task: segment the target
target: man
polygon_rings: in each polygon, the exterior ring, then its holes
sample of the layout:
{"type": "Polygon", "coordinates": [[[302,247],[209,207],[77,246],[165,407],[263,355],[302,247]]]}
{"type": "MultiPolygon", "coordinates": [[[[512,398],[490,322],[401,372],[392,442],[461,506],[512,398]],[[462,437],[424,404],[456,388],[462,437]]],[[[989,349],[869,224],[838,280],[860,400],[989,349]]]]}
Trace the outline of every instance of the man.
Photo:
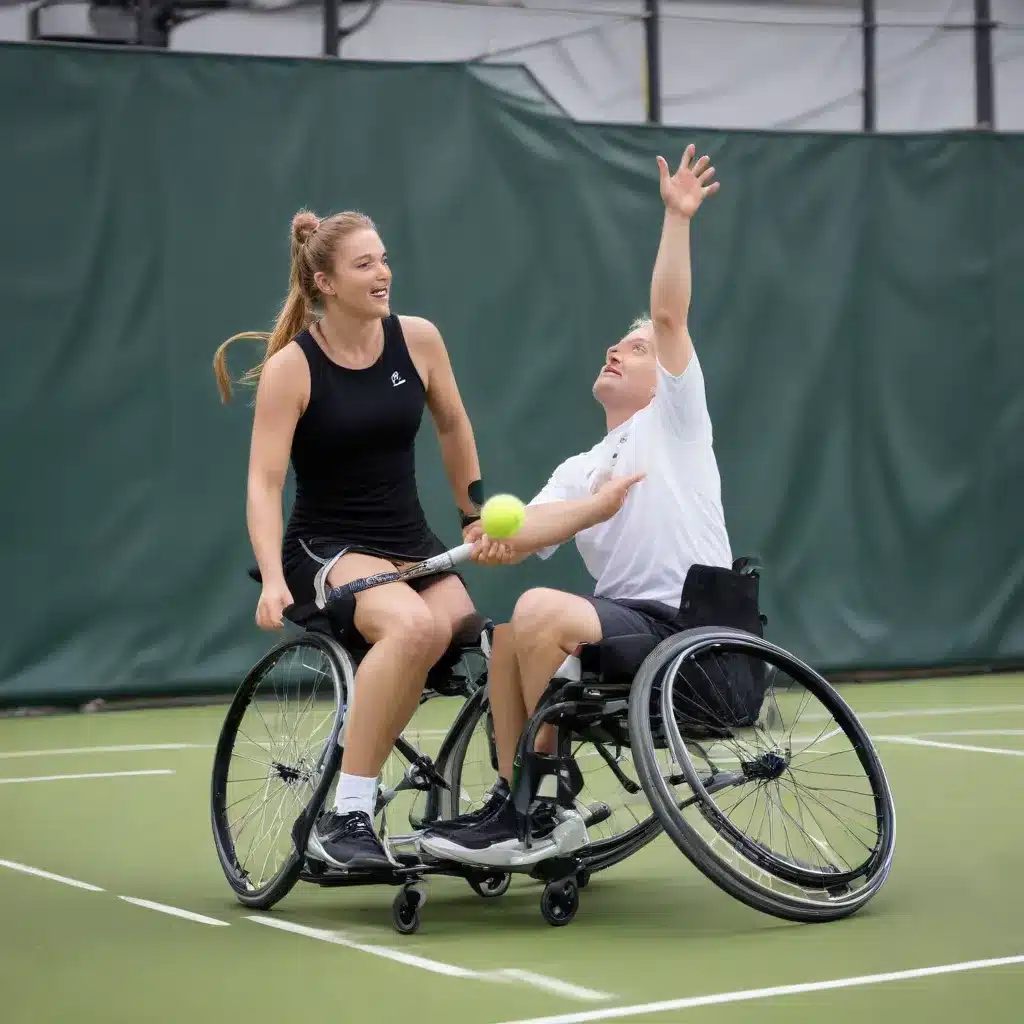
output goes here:
{"type": "MultiPolygon", "coordinates": [[[[475,558],[487,562],[517,561],[536,551],[543,558],[572,536],[596,584],[593,598],[542,588],[524,592],[509,622],[496,628],[488,673],[500,777],[483,809],[436,826],[421,842],[427,852],[472,863],[481,851],[518,847],[517,822],[509,791],[518,739],[529,717],[562,661],[580,645],[626,634],[649,633],[661,639],[678,631],[677,617],[684,581],[691,564],[731,567],[732,559],[721,503],[720,484],[701,368],[693,349],[687,321],[691,289],[689,223],[704,199],[719,190],[707,155],[694,162],[695,146],[689,145],[674,175],[658,156],[661,195],[665,205],[663,231],[651,281],[651,318],[638,321],[624,338],[610,348],[592,391],[606,413],[607,435],[597,446],[562,463],[527,508],[523,529],[500,546],[480,536],[475,558]]],[[[535,838],[542,838],[555,824],[541,807],[534,817],[535,838]]],[[[552,735],[538,737],[538,749],[550,749],[552,735]]]]}

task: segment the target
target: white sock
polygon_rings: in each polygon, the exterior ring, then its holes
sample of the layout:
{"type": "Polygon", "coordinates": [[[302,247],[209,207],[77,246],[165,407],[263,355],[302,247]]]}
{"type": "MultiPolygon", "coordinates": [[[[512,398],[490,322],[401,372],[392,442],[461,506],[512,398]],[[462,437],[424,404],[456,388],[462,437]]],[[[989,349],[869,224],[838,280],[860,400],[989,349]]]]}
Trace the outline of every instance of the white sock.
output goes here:
{"type": "Polygon", "coordinates": [[[377,777],[364,777],[342,773],[339,777],[335,800],[335,809],[338,814],[345,814],[360,811],[364,812],[373,819],[377,792],[377,777]]]}

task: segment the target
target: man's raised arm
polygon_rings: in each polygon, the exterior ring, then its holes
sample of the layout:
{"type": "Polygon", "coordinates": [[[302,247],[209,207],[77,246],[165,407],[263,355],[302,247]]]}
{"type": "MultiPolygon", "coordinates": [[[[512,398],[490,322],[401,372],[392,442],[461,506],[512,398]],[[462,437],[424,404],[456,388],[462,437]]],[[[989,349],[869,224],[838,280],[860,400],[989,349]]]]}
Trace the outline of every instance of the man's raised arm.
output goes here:
{"type": "Polygon", "coordinates": [[[687,148],[675,174],[670,174],[668,164],[660,155],[657,159],[660,176],[660,192],[665,205],[665,214],[661,238],[652,276],[651,291],[651,317],[653,321],[656,351],[659,362],[673,377],[683,374],[694,351],[687,323],[691,293],[690,222],[705,197],[715,194],[720,183],[713,181],[714,169],[706,155],[690,166],[696,151],[692,143],[687,148]]]}

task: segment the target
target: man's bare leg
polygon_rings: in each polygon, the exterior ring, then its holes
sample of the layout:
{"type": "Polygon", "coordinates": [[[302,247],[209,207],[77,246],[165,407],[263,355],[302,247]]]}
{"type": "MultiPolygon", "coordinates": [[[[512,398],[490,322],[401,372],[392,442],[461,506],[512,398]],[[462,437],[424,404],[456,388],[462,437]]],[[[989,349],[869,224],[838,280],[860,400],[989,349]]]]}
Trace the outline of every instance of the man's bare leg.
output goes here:
{"type": "Polygon", "coordinates": [[[507,782],[511,782],[514,757],[519,737],[527,721],[527,710],[523,698],[518,658],[515,646],[515,637],[511,623],[495,627],[488,671],[488,690],[494,726],[500,776],[507,782]]]}
{"type": "MultiPolygon", "coordinates": [[[[489,693],[493,716],[500,774],[507,784],[512,782],[515,754],[524,726],[563,659],[581,643],[597,642],[601,637],[600,621],[592,604],[578,597],[546,588],[527,591],[517,604],[510,623],[496,630],[489,671],[489,693]]],[[[518,816],[505,788],[492,791],[492,803],[473,815],[462,816],[447,826],[442,825],[428,833],[421,842],[423,850],[433,855],[474,864],[504,865],[520,846],[518,816]]],[[[533,833],[538,839],[549,835],[557,821],[549,814],[533,819],[533,833]]],[[[537,750],[550,749],[542,747],[543,738],[538,736],[537,750]]]]}
{"type": "MultiPolygon", "coordinates": [[[[580,643],[597,643],[602,637],[600,621],[594,607],[583,598],[548,588],[535,588],[524,593],[517,603],[510,623],[514,636],[519,669],[520,691],[525,715],[514,737],[509,763],[514,756],[514,750],[527,719],[533,712],[548,686],[552,676],[568,655],[572,654],[580,643]]],[[[544,726],[537,735],[536,750],[549,753],[554,751],[555,732],[552,726],[544,726]]]]}

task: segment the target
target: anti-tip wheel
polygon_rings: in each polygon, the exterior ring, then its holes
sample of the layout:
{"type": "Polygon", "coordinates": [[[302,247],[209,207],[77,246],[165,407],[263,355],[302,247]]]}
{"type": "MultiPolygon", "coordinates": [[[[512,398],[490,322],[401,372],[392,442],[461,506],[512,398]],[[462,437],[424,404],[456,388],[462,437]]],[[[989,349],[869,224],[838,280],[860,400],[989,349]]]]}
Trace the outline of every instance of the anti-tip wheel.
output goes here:
{"type": "Polygon", "coordinates": [[[488,875],[482,878],[472,877],[467,880],[470,886],[481,898],[490,899],[500,897],[506,893],[511,883],[511,874],[506,872],[488,875]]]}
{"type": "Polygon", "coordinates": [[[579,905],[578,885],[572,878],[549,882],[545,887],[541,899],[541,913],[545,920],[552,926],[565,926],[573,920],[579,905]]]}
{"type": "Polygon", "coordinates": [[[392,904],[392,915],[394,928],[401,934],[412,934],[419,930],[420,924],[420,910],[421,896],[415,889],[402,889],[396,895],[392,904]]]}

